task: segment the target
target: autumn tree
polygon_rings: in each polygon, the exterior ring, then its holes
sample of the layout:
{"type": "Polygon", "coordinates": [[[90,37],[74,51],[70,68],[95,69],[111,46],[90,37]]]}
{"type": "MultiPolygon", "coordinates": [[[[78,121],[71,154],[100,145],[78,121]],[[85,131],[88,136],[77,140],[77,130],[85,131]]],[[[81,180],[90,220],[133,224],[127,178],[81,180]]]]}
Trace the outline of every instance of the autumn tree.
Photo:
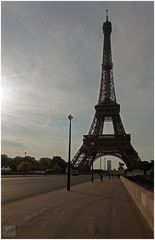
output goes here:
{"type": "Polygon", "coordinates": [[[32,163],[30,162],[19,162],[21,163],[17,164],[17,170],[20,171],[26,171],[31,170],[32,166],[32,163]]]}

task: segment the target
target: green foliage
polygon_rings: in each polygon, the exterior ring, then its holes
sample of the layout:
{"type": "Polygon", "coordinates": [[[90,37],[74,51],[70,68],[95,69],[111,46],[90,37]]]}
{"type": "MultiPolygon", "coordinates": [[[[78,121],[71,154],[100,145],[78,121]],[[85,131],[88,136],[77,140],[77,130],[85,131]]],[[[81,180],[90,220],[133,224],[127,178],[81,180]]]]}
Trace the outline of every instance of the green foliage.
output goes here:
{"type": "Polygon", "coordinates": [[[24,158],[26,162],[31,162],[32,163],[36,161],[34,157],[28,156],[24,157],[24,158]]]}
{"type": "Polygon", "coordinates": [[[30,162],[19,162],[21,163],[17,164],[17,170],[20,171],[24,171],[25,169],[25,171],[33,169],[32,168],[32,163],[30,162]]]}
{"type": "Polygon", "coordinates": [[[151,163],[150,163],[146,161],[142,161],[140,164],[141,169],[145,171],[148,171],[151,167],[151,163]]]}
{"type": "Polygon", "coordinates": [[[7,167],[8,166],[9,160],[8,156],[5,154],[1,154],[1,167],[7,167]]]}
{"type": "Polygon", "coordinates": [[[17,165],[23,161],[24,161],[24,157],[18,156],[16,156],[13,160],[13,162],[17,169],[17,165]]]}
{"type": "Polygon", "coordinates": [[[9,157],[5,154],[1,154],[1,167],[8,167],[9,166],[12,170],[16,170],[16,166],[12,158],[9,157]]]}
{"type": "Polygon", "coordinates": [[[127,169],[129,170],[140,169],[144,171],[144,172],[149,170],[152,166],[152,163],[151,163],[147,161],[142,161],[138,163],[133,164],[135,165],[127,169]]]}
{"type": "Polygon", "coordinates": [[[44,158],[40,158],[39,162],[41,167],[44,169],[48,168],[50,166],[51,158],[43,157],[44,158]]]}
{"type": "Polygon", "coordinates": [[[17,156],[14,158],[10,158],[5,154],[1,154],[1,166],[3,167],[7,167],[9,166],[13,171],[17,171],[18,169],[18,165],[19,167],[20,163],[25,162],[23,161],[31,163],[32,168],[35,168],[33,167],[38,166],[39,163],[36,161],[34,157],[28,156],[25,157],[17,156]]]}
{"type": "Polygon", "coordinates": [[[1,154],[1,163],[2,167],[7,167],[9,166],[13,171],[24,170],[24,161],[25,163],[26,170],[44,170],[49,168],[52,169],[61,169],[61,172],[65,172],[65,170],[67,163],[59,156],[55,156],[51,159],[52,158],[44,157],[40,158],[38,162],[34,157],[28,156],[25,157],[17,156],[13,158],[9,158],[6,154],[1,154]]]}
{"type": "Polygon", "coordinates": [[[54,166],[56,163],[64,172],[67,165],[67,163],[59,156],[54,156],[51,161],[51,166],[54,166]]]}

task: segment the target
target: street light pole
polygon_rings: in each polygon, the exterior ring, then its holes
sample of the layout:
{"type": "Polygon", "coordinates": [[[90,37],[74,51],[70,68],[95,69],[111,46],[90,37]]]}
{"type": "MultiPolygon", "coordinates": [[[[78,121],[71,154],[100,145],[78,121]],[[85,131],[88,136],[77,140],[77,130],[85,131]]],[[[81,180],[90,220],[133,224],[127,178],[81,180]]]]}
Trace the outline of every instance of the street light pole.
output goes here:
{"type": "Polygon", "coordinates": [[[70,191],[70,164],[71,150],[71,121],[73,118],[74,117],[70,114],[68,117],[69,121],[70,121],[69,126],[69,144],[68,159],[68,165],[67,180],[67,191],[70,191]]]}
{"type": "Polygon", "coordinates": [[[100,174],[101,172],[101,156],[100,158],[100,174]]]}

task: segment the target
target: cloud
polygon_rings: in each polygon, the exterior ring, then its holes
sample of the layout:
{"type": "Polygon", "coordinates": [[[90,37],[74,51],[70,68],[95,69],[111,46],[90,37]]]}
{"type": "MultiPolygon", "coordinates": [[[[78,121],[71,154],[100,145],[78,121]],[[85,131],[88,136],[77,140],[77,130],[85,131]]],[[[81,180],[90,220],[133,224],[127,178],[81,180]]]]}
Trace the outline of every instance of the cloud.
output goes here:
{"type": "Polygon", "coordinates": [[[9,147],[13,147],[11,148],[15,147],[18,148],[22,148],[25,146],[21,144],[13,141],[3,141],[3,144],[9,147]]]}
{"type": "Polygon", "coordinates": [[[114,77],[117,100],[121,107],[121,116],[125,129],[132,134],[133,143],[139,145],[139,149],[142,154],[142,158],[148,154],[148,159],[153,157],[153,148],[149,148],[148,141],[152,147],[153,130],[153,4],[148,2],[30,2],[2,2],[2,86],[10,88],[10,101],[2,103],[2,136],[2,143],[6,153],[18,154],[18,148],[14,148],[14,152],[7,147],[3,140],[20,139],[21,143],[37,156],[43,155],[61,154],[66,158],[67,151],[68,123],[67,117],[71,112],[74,116],[73,123],[73,155],[82,143],[82,135],[88,132],[95,111],[93,106],[97,103],[101,76],[102,48],[103,40],[102,23],[105,18],[105,9],[109,8],[109,18],[113,23],[112,42],[112,51],[114,66],[114,77]]]}

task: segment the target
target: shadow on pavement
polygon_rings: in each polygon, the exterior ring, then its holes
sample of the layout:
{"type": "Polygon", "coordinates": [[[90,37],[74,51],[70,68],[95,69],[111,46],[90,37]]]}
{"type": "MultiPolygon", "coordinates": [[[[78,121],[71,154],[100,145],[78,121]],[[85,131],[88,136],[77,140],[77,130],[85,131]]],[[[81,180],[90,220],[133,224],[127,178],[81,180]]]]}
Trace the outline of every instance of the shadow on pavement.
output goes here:
{"type": "Polygon", "coordinates": [[[99,197],[102,198],[106,198],[110,199],[123,201],[130,202],[135,202],[132,200],[128,200],[120,198],[115,197],[111,197],[100,194],[98,194],[83,192],[79,191],[71,190],[71,192],[82,194],[86,195],[99,197]]]}

